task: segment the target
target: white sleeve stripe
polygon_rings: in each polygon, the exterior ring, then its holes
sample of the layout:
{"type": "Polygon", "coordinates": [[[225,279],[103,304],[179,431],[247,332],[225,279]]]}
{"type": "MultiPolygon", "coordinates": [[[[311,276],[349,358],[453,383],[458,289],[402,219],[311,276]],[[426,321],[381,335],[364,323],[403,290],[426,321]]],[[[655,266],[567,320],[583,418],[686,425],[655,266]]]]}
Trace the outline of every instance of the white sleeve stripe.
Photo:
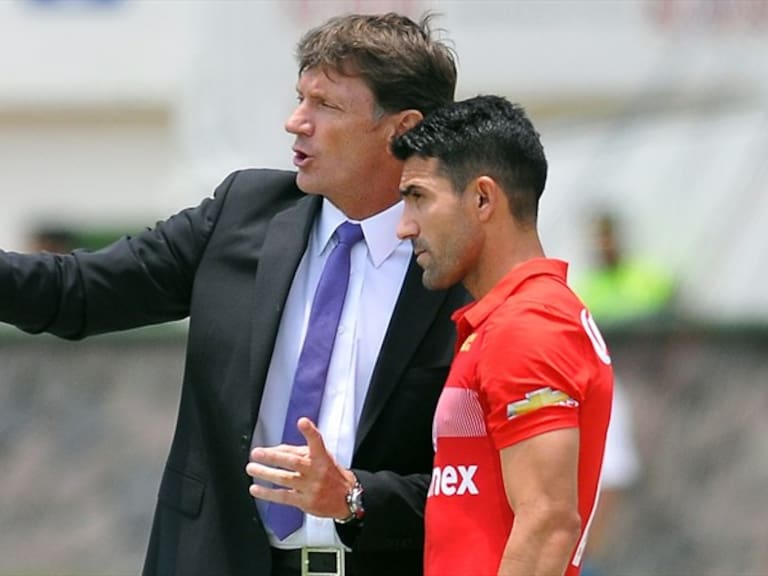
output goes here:
{"type": "Polygon", "coordinates": [[[598,482],[595,498],[592,509],[591,509],[589,518],[576,548],[571,564],[574,566],[578,567],[581,563],[588,539],[589,531],[595,515],[599,501],[601,490],[602,478],[598,482]]]}

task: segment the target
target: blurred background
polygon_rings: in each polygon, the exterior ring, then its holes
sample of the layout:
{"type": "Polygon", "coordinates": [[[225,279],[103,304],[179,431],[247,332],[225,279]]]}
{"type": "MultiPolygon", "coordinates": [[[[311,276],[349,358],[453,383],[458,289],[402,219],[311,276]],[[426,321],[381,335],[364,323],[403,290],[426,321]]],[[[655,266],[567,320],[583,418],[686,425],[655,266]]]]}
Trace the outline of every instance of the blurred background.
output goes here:
{"type": "MultiPolygon", "coordinates": [[[[291,142],[282,125],[295,103],[294,45],[305,30],[340,12],[396,10],[417,17],[429,9],[459,55],[459,98],[498,92],[526,107],[540,132],[551,166],[541,207],[540,226],[547,254],[570,261],[571,281],[598,318],[612,351],[620,391],[604,480],[605,492],[588,559],[590,574],[768,575],[768,524],[764,521],[768,476],[768,269],[763,260],[768,251],[768,2],[761,0],[482,1],[372,0],[4,0],[0,2],[0,241],[1,249],[66,251],[75,246],[97,247],[202,201],[230,171],[247,166],[290,168],[291,142]]],[[[0,327],[0,575],[55,574],[135,574],[140,571],[161,471],[173,430],[181,376],[185,326],[181,323],[72,344],[0,327]]]]}

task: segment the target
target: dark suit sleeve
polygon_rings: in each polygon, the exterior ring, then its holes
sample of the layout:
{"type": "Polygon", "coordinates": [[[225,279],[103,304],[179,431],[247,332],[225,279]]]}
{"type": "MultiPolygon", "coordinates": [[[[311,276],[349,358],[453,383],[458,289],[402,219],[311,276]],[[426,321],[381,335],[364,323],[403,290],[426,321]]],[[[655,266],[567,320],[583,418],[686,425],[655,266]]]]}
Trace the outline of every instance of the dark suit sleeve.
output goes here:
{"type": "Polygon", "coordinates": [[[423,561],[424,521],[424,505],[431,476],[426,474],[415,474],[404,476],[385,471],[375,472],[353,470],[359,481],[365,488],[364,500],[366,511],[366,518],[361,525],[341,525],[337,529],[344,540],[353,539],[357,562],[368,568],[365,573],[376,574],[376,567],[382,567],[381,575],[389,573],[393,554],[397,555],[397,566],[401,574],[420,574],[423,561]]]}
{"type": "Polygon", "coordinates": [[[214,196],[203,201],[199,206],[185,210],[135,236],[126,236],[106,248],[92,252],[78,249],[67,255],[43,253],[27,254],[0,251],[0,320],[31,333],[48,332],[64,338],[77,339],[90,335],[184,318],[188,314],[190,296],[196,267],[214,228],[228,189],[234,179],[233,173],[218,187],[214,196]]]}

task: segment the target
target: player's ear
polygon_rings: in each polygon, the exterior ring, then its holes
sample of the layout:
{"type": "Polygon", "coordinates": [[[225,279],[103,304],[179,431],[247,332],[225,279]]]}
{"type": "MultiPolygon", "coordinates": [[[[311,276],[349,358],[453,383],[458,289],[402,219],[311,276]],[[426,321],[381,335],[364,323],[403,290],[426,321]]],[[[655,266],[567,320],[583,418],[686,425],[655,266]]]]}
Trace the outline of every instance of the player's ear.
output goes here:
{"type": "Polygon", "coordinates": [[[472,193],[474,197],[475,209],[479,220],[484,221],[488,221],[498,208],[499,203],[503,201],[503,192],[494,179],[488,176],[480,176],[472,182],[472,193]]]}

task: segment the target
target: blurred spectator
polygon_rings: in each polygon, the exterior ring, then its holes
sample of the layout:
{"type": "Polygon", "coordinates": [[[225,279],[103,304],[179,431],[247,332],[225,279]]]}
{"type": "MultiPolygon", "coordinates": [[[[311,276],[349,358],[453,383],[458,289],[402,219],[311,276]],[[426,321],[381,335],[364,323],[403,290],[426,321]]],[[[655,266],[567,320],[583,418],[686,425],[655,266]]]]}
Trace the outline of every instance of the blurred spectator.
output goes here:
{"type": "Polygon", "coordinates": [[[624,249],[618,216],[609,212],[601,212],[593,219],[593,266],[576,284],[576,290],[585,302],[600,325],[604,328],[614,324],[652,320],[657,320],[663,315],[669,312],[673,302],[674,282],[670,274],[654,262],[628,256],[624,249]]]}
{"type": "Polygon", "coordinates": [[[126,224],[114,226],[105,225],[101,226],[91,226],[69,225],[50,223],[45,223],[35,226],[28,235],[28,251],[33,252],[44,251],[57,254],[67,254],[77,248],[94,251],[105,247],[124,236],[131,236],[141,231],[143,227],[126,224]]]}
{"type": "Polygon", "coordinates": [[[35,252],[42,251],[53,253],[68,253],[77,247],[76,236],[73,231],[66,227],[54,226],[41,226],[33,231],[30,236],[30,250],[35,252]]]}
{"type": "MultiPolygon", "coordinates": [[[[674,283],[672,276],[654,262],[628,256],[624,249],[619,217],[609,212],[599,212],[592,221],[591,240],[593,266],[575,284],[575,289],[590,309],[598,324],[606,329],[617,326],[661,321],[673,312],[674,283]]],[[[600,570],[601,560],[611,548],[614,522],[620,513],[628,492],[639,476],[640,465],[633,429],[632,405],[619,375],[622,370],[614,366],[616,376],[612,414],[607,436],[602,475],[600,500],[591,526],[583,576],[598,576],[604,573],[600,570]]]]}

